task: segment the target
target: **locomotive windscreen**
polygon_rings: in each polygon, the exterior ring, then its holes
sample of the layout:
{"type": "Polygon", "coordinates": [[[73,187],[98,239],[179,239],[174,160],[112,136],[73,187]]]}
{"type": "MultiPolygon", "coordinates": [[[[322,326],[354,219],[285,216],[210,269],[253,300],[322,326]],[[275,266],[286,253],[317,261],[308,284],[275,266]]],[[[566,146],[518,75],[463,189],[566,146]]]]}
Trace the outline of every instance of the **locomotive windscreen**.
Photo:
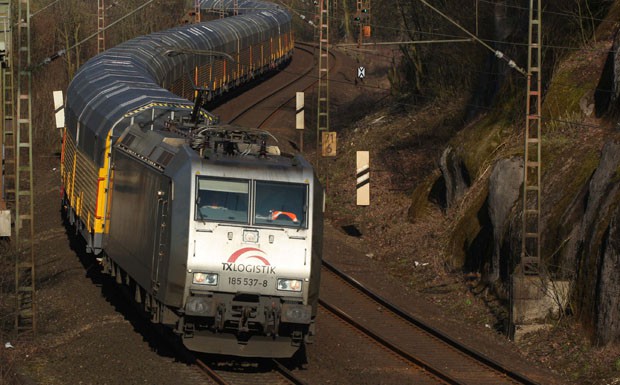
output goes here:
{"type": "Polygon", "coordinates": [[[306,209],[306,196],[307,189],[306,185],[300,184],[268,182],[262,181],[256,181],[256,203],[254,224],[285,226],[306,227],[305,215],[306,209]]]}
{"type": "Polygon", "coordinates": [[[203,220],[248,223],[248,180],[240,180],[218,179],[213,178],[199,177],[196,204],[197,219],[203,220]]]}
{"type": "Polygon", "coordinates": [[[254,195],[249,194],[250,180],[234,180],[199,176],[197,180],[196,203],[196,212],[195,219],[202,221],[218,221],[249,224],[248,208],[250,202],[254,202],[254,210],[253,225],[261,225],[306,228],[307,224],[306,218],[307,204],[307,185],[303,184],[259,181],[255,181],[254,195]]]}

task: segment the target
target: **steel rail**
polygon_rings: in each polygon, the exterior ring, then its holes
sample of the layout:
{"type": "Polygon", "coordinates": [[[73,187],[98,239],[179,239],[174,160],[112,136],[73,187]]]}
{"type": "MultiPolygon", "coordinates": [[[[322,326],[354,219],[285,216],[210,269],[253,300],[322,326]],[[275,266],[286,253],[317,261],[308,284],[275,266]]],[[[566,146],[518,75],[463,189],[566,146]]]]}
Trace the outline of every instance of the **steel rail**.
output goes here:
{"type": "Polygon", "coordinates": [[[295,385],[307,385],[307,383],[299,378],[283,364],[278,361],[277,359],[273,359],[272,362],[276,371],[277,371],[285,378],[295,385]]]}
{"type": "Polygon", "coordinates": [[[393,313],[427,333],[457,350],[490,368],[508,377],[525,385],[538,385],[538,383],[522,374],[514,372],[506,367],[472,348],[468,347],[463,344],[401,309],[386,299],[375,293],[361,283],[335,267],[335,266],[324,260],[322,262],[324,267],[344,281],[393,313]]]}
{"type": "Polygon", "coordinates": [[[208,377],[219,385],[230,385],[230,383],[223,378],[214,370],[208,365],[201,360],[196,358],[195,362],[198,366],[202,373],[206,374],[208,377]]]}
{"type": "MultiPolygon", "coordinates": [[[[243,109],[242,109],[235,115],[228,120],[228,123],[231,123],[238,119],[252,109],[270,97],[275,95],[295,83],[309,74],[314,70],[314,63],[293,79],[289,81],[263,97],[250,104],[243,109]]],[[[274,108],[256,127],[260,128],[266,124],[283,106],[295,99],[295,96],[292,96],[274,108]]],[[[310,53],[310,48],[301,48],[302,45],[310,46],[314,49],[313,45],[306,43],[296,43],[296,48],[310,53]]],[[[314,86],[319,81],[317,79],[302,90],[305,91],[314,86]]],[[[334,56],[331,52],[330,55],[334,56]]]]}
{"type": "Polygon", "coordinates": [[[232,385],[236,383],[246,384],[251,383],[258,385],[263,384],[281,384],[285,383],[295,385],[307,385],[307,383],[298,377],[285,366],[276,359],[266,361],[271,365],[271,370],[264,373],[268,376],[264,378],[257,377],[255,372],[232,371],[229,376],[221,371],[214,369],[208,364],[196,357],[195,362],[201,373],[205,375],[216,384],[221,385],[232,385]]]}
{"type": "Polygon", "coordinates": [[[319,304],[326,310],[341,319],[366,335],[384,347],[390,350],[410,362],[416,365],[449,384],[457,385],[462,384],[458,380],[436,369],[430,364],[410,354],[401,348],[385,339],[381,336],[356,321],[340,309],[328,303],[321,299],[319,299],[319,304]]]}

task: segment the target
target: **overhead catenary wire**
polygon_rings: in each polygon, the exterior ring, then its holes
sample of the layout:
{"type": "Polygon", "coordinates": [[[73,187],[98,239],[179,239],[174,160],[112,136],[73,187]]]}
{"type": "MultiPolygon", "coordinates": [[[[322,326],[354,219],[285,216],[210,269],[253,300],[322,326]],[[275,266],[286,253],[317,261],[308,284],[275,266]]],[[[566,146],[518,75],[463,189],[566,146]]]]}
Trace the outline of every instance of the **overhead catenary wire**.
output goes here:
{"type": "Polygon", "coordinates": [[[470,38],[468,39],[455,39],[433,40],[417,40],[390,42],[381,42],[357,43],[343,43],[335,44],[336,47],[364,46],[370,46],[393,45],[423,44],[454,43],[467,42],[471,42],[474,40],[470,38]]]}
{"type": "Polygon", "coordinates": [[[39,13],[47,9],[60,1],[61,0],[55,0],[38,10],[32,13],[31,13],[29,17],[31,18],[38,14],[39,13]]]}
{"type": "Polygon", "coordinates": [[[48,57],[44,59],[38,64],[34,66],[35,68],[40,67],[46,65],[59,58],[65,55],[67,51],[69,51],[77,47],[91,39],[95,37],[102,31],[104,31],[114,26],[128,17],[132,15],[141,10],[153,2],[155,0],[148,0],[147,2],[113,22],[108,25],[100,31],[97,31],[71,46],[69,48],[60,50],[48,57]]]}
{"type": "MultiPolygon", "coordinates": [[[[465,33],[469,36],[476,41],[481,44],[489,50],[496,53],[499,58],[503,58],[506,60],[510,60],[505,57],[502,53],[496,50],[481,39],[476,36],[450,17],[441,11],[424,0],[417,0],[441,16],[456,27],[465,33]]],[[[520,72],[526,74],[524,70],[520,68],[515,68],[520,72]]],[[[516,67],[516,64],[510,66],[512,67],[516,67]]]]}
{"type": "MultiPolygon", "coordinates": [[[[583,123],[571,120],[556,118],[546,114],[541,115],[546,121],[560,123],[588,128],[601,129],[605,127],[601,125],[583,123]]],[[[548,86],[556,86],[582,90],[585,91],[593,91],[612,92],[612,89],[607,89],[594,87],[574,86],[576,85],[553,81],[547,83],[548,86]]],[[[464,103],[465,106],[482,110],[489,112],[507,112],[508,110],[504,108],[492,107],[471,103],[464,103]]],[[[391,89],[364,83],[359,83],[359,81],[355,87],[362,88],[379,90],[389,93],[391,89]]],[[[343,85],[353,85],[352,81],[347,81],[335,79],[330,79],[330,82],[343,85]]],[[[434,95],[416,94],[416,97],[423,99],[431,100],[437,97],[434,95]]],[[[498,72],[480,71],[471,70],[469,72],[493,75],[502,75],[498,72]]],[[[419,104],[399,102],[399,105],[414,107],[419,107],[419,104]]],[[[294,74],[294,72],[283,69],[279,69],[278,72],[289,73],[294,74]]],[[[318,79],[318,76],[314,75],[305,75],[308,77],[318,79]]],[[[524,80],[526,78],[519,78],[524,80]]]]}
{"type": "MultiPolygon", "coordinates": [[[[423,31],[413,31],[413,32],[430,36],[439,36],[447,38],[441,41],[434,40],[393,42],[385,43],[363,43],[362,46],[385,45],[411,44],[447,43],[476,41],[495,54],[495,56],[506,61],[510,67],[515,66],[514,68],[523,75],[527,75],[522,68],[517,68],[516,63],[510,59],[502,52],[491,47],[490,44],[505,45],[519,47],[527,47],[527,43],[520,43],[516,42],[491,39],[482,39],[472,34],[453,20],[423,0],[418,0],[444,17],[456,26],[474,38],[464,39],[458,35],[433,32],[423,31]]],[[[589,48],[552,45],[546,44],[545,48],[579,51],[599,52],[600,51],[609,52],[609,49],[589,48]]],[[[280,0],[278,0],[280,4],[299,16],[301,19],[314,28],[318,28],[311,20],[307,20],[303,14],[304,10],[286,5],[280,0]]],[[[390,27],[377,24],[369,24],[374,29],[399,31],[404,32],[403,28],[390,27]]],[[[526,10],[527,7],[508,6],[526,10]]],[[[347,44],[338,44],[336,46],[347,47],[347,44]]],[[[343,21],[345,18],[334,18],[337,20],[343,21]]],[[[358,46],[354,42],[350,46],[358,46]]],[[[595,19],[593,20],[603,21],[603,19],[595,19]]],[[[570,16],[570,14],[557,14],[570,16]]]]}
{"type": "Polygon", "coordinates": [[[310,19],[306,20],[307,16],[305,15],[300,11],[283,3],[282,0],[277,0],[277,2],[298,16],[309,25],[316,29],[318,26],[311,20],[310,19]]]}
{"type": "MultiPolygon", "coordinates": [[[[605,52],[617,52],[616,50],[612,50],[601,48],[573,47],[575,46],[546,45],[544,46],[547,48],[556,49],[577,51],[598,52],[602,51],[605,52]]],[[[480,38],[480,40],[488,44],[497,44],[513,46],[518,47],[527,47],[527,43],[523,42],[523,43],[502,40],[488,39],[484,39],[480,38]]],[[[432,36],[436,36],[443,37],[447,40],[451,38],[458,39],[459,35],[448,34],[416,30],[413,32],[425,35],[432,36]]],[[[404,30],[402,29],[390,27],[385,27],[380,25],[372,24],[372,28],[380,29],[384,28],[404,32],[404,30]]],[[[494,52],[496,50],[491,50],[494,52]]]]}
{"type": "MultiPolygon", "coordinates": [[[[483,38],[478,37],[480,42],[484,43],[485,47],[495,53],[496,49],[489,48],[490,44],[494,44],[518,47],[527,47],[527,42],[518,42],[502,40],[483,38]]],[[[434,36],[446,38],[446,42],[449,42],[449,39],[453,39],[457,41],[467,42],[473,39],[465,39],[460,35],[446,33],[434,32],[419,30],[413,30],[415,31],[410,31],[421,35],[434,36]]],[[[601,51],[608,52],[616,52],[616,51],[603,48],[594,48],[570,46],[554,45],[546,44],[545,48],[553,49],[579,51],[597,52],[601,51]]],[[[388,30],[400,32],[406,32],[407,30],[402,28],[382,25],[383,24],[371,23],[370,25],[373,30],[388,30]]],[[[302,10],[292,7],[287,7],[288,9],[295,10],[295,13],[301,14],[302,10]]],[[[332,19],[343,22],[344,18],[341,17],[333,17],[332,19]]],[[[397,42],[383,44],[388,45],[396,44],[397,42]]],[[[600,21],[604,21],[601,19],[594,19],[600,21]]],[[[314,25],[309,20],[309,24],[314,25]]],[[[407,43],[405,40],[403,43],[407,43]]],[[[443,41],[437,41],[440,43],[443,41]]],[[[377,45],[381,45],[379,42],[377,45]]]]}
{"type": "Polygon", "coordinates": [[[417,0],[438,14],[446,20],[462,31],[475,41],[479,43],[489,50],[494,53],[497,58],[501,60],[505,60],[508,64],[509,67],[513,68],[526,77],[528,72],[516,64],[513,60],[508,57],[501,51],[495,49],[474,34],[469,31],[464,27],[444,13],[424,0],[417,0]]]}
{"type": "MultiPolygon", "coordinates": [[[[583,19],[588,20],[602,22],[617,23],[614,21],[588,16],[582,16],[565,12],[559,12],[555,11],[543,10],[542,14],[561,16],[579,19],[583,19]]],[[[526,11],[530,8],[516,5],[503,4],[504,7],[509,8],[522,10],[526,11]]],[[[486,3],[494,6],[496,3],[492,1],[486,0],[477,0],[482,3],[486,3]]]]}
{"type": "MultiPolygon", "coordinates": [[[[476,38],[476,40],[495,53],[496,51],[486,43],[505,44],[519,46],[526,46],[528,44],[476,38]]],[[[149,0],[134,10],[107,26],[106,29],[113,26],[147,6],[153,2],[153,0],[149,0]]],[[[560,119],[556,119],[545,116],[546,120],[556,121],[560,123],[571,124],[585,127],[596,128],[600,128],[601,126],[589,124],[585,124],[577,122],[560,119]]],[[[49,64],[53,60],[64,55],[66,50],[62,50],[45,59],[39,65],[49,64]]],[[[431,36],[454,37],[460,37],[457,35],[423,31],[415,31],[419,33],[431,36]]],[[[83,39],[79,42],[71,46],[68,51],[82,44],[96,36],[97,32],[83,39]]],[[[596,49],[558,46],[553,46],[553,48],[577,50],[600,51],[596,49]]],[[[483,109],[489,111],[497,111],[502,109],[493,108],[469,103],[468,106],[483,109]]],[[[358,87],[363,87],[377,89],[388,92],[390,90],[385,88],[366,84],[358,84],[358,87]]],[[[552,84],[574,88],[578,88],[586,90],[591,90],[589,88],[563,84],[555,82],[549,82],[552,84]]],[[[383,28],[395,30],[403,30],[398,28],[388,27],[372,24],[377,28],[383,28]]],[[[33,14],[31,16],[60,1],[56,0],[33,14]]],[[[435,96],[423,95],[416,96],[425,99],[431,99],[435,96]]],[[[331,81],[336,83],[351,84],[348,82],[340,81],[336,79],[331,79],[331,81]]],[[[186,53],[201,54],[197,52],[186,52],[180,49],[174,49],[180,53],[186,53]]],[[[426,5],[431,7],[425,0],[419,0],[426,5]]],[[[469,34],[465,29],[457,24],[455,25],[469,34]]],[[[474,71],[482,73],[490,73],[483,71],[474,71]]],[[[415,104],[405,104],[407,105],[416,106],[415,104]]],[[[287,72],[285,69],[280,71],[287,72]]]]}
{"type": "MultiPolygon", "coordinates": [[[[553,122],[593,129],[604,129],[606,126],[586,123],[571,120],[556,118],[544,113],[542,116],[546,122],[553,122]]],[[[462,105],[469,107],[483,110],[488,113],[499,112],[509,112],[506,108],[491,107],[483,105],[471,103],[465,103],[462,105]]],[[[389,93],[390,89],[379,86],[358,83],[356,87],[379,90],[389,93]]],[[[433,95],[416,94],[416,97],[427,100],[431,100],[437,97],[433,95]]],[[[399,101],[397,104],[401,106],[420,107],[420,105],[418,104],[399,101]]],[[[330,82],[346,85],[352,85],[352,83],[348,81],[344,81],[335,79],[331,79],[330,82]]],[[[308,76],[316,78],[316,75],[306,75],[308,76]]]]}

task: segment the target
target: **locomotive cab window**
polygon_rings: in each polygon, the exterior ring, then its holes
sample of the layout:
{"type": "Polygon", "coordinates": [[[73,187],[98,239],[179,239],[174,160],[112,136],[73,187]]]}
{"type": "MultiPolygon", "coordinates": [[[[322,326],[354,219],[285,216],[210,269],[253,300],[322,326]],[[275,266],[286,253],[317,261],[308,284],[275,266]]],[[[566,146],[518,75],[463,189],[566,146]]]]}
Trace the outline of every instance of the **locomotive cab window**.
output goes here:
{"type": "Polygon", "coordinates": [[[290,227],[306,227],[307,195],[307,186],[303,184],[283,183],[278,183],[261,181],[257,181],[256,186],[254,223],[258,225],[268,225],[290,227]]]}
{"type": "Polygon", "coordinates": [[[218,179],[202,177],[198,177],[197,183],[196,200],[196,220],[219,221],[241,223],[248,223],[248,205],[249,197],[248,193],[249,189],[247,180],[238,180],[218,179]]]}

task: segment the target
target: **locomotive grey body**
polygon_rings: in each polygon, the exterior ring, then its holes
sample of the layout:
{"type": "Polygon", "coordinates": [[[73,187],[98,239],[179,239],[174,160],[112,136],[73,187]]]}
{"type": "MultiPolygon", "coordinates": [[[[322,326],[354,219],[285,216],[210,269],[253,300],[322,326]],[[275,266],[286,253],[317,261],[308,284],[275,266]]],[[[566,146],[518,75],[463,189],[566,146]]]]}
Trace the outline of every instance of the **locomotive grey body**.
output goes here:
{"type": "Polygon", "coordinates": [[[167,307],[150,312],[158,321],[169,325],[183,337],[184,344],[192,350],[232,355],[289,357],[313,335],[319,282],[323,192],[309,164],[300,156],[281,155],[275,146],[265,146],[262,155],[260,142],[266,136],[229,127],[203,128],[202,144],[208,147],[197,150],[191,148],[189,139],[174,136],[170,132],[144,131],[137,125],[130,127],[115,146],[112,155],[114,171],[110,227],[105,250],[110,257],[104,257],[106,270],[124,280],[125,272],[137,284],[131,289],[138,301],[167,307]]]}
{"type": "MultiPolygon", "coordinates": [[[[288,61],[293,44],[288,13],[269,3],[248,1],[238,4],[247,14],[196,25],[189,25],[134,39],[91,59],[80,70],[67,91],[66,123],[61,164],[63,203],[68,218],[86,241],[87,250],[95,254],[107,273],[129,289],[133,300],[156,322],[170,327],[190,350],[239,356],[290,357],[313,337],[317,303],[321,255],[323,191],[308,162],[299,155],[282,154],[266,132],[217,125],[217,118],[183,97],[195,97],[197,89],[212,98],[288,61]],[[196,84],[187,86],[190,77],[196,84]]],[[[207,8],[214,2],[205,1],[202,5],[207,8]]]]}

